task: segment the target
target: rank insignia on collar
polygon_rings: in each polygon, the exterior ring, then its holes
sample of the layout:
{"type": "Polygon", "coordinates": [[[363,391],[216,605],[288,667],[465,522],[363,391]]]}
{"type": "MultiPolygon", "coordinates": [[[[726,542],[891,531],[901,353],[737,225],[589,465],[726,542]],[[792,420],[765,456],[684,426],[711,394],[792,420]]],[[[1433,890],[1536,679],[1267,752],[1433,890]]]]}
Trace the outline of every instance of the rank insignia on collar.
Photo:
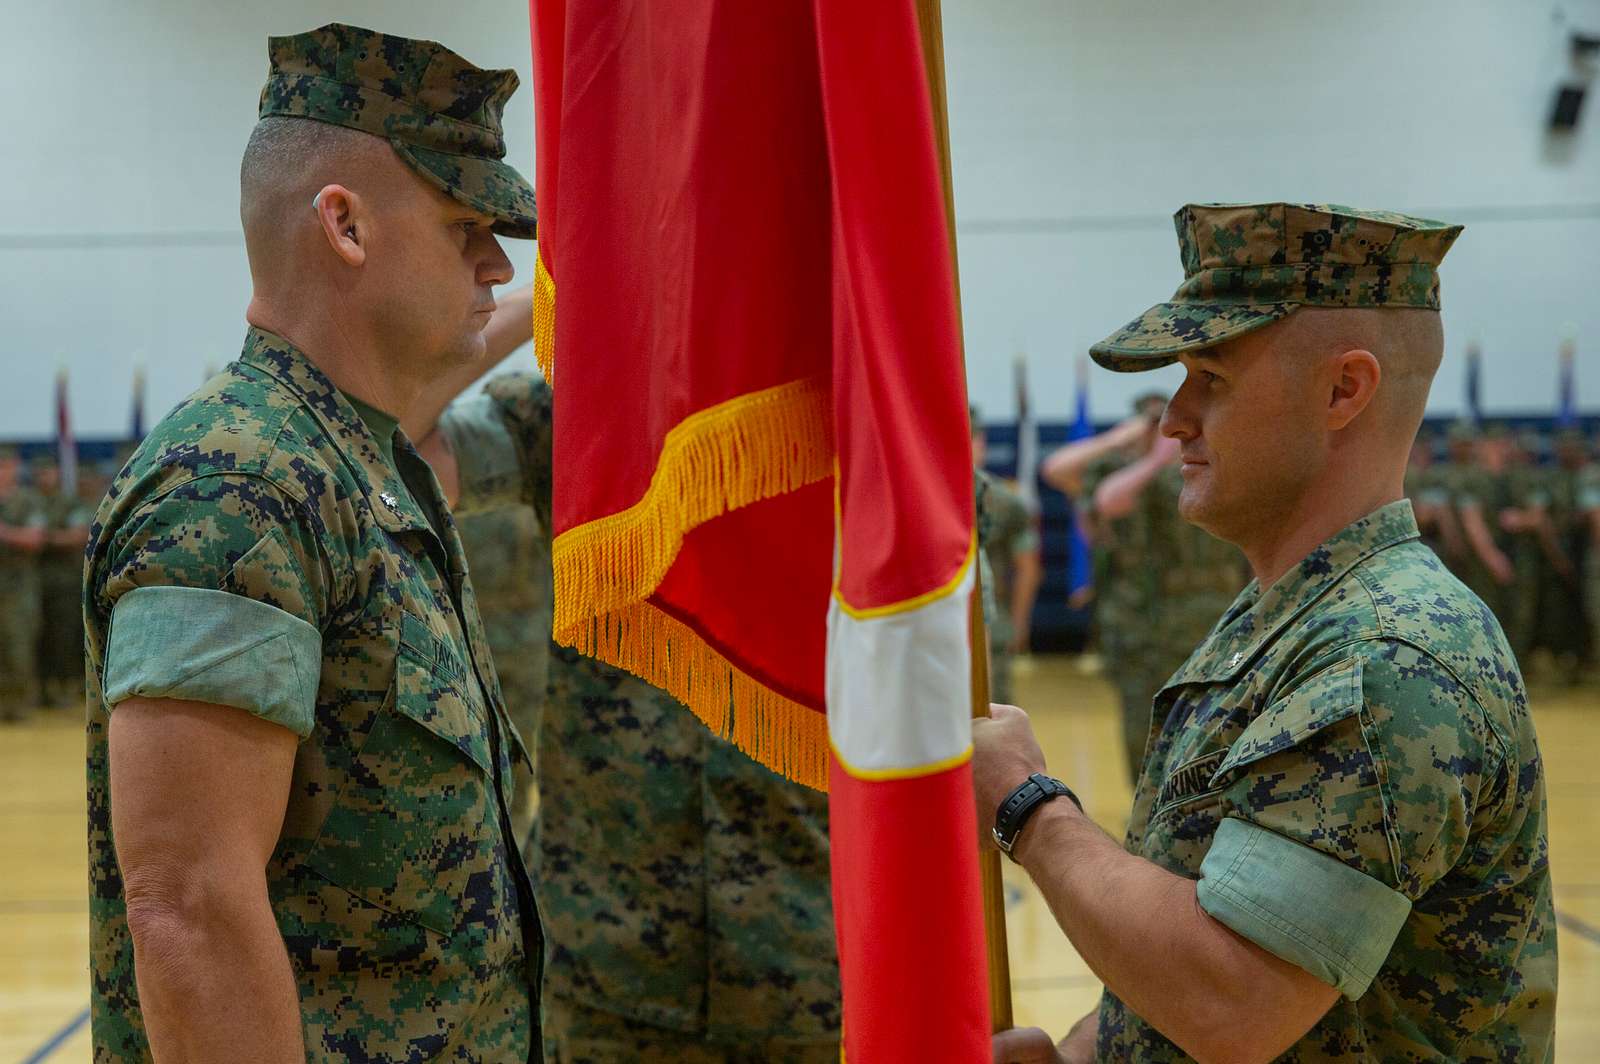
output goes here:
{"type": "Polygon", "coordinates": [[[1229,661],[1228,668],[1236,668],[1241,662],[1244,656],[1243,652],[1236,652],[1229,661]]]}
{"type": "Polygon", "coordinates": [[[388,491],[380,493],[379,499],[392,511],[398,513],[399,509],[397,497],[388,491]]]}

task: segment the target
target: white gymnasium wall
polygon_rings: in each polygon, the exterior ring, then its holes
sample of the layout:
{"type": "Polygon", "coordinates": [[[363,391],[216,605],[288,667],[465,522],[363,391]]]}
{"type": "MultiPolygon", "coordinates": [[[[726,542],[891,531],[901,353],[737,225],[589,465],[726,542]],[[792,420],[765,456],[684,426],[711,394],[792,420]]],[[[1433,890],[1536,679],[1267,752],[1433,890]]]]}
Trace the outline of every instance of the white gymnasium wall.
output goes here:
{"type": "MultiPolygon", "coordinates": [[[[1261,0],[945,0],[946,45],[964,305],[973,396],[993,420],[1011,416],[1010,359],[1027,351],[1037,404],[1047,418],[1067,415],[1074,395],[1072,361],[1088,344],[1171,291],[1180,279],[1169,214],[1187,200],[1308,199],[1418,211],[1469,225],[1443,269],[1449,357],[1435,392],[1436,413],[1458,409],[1462,347],[1476,336],[1486,349],[1484,396],[1490,412],[1547,412],[1555,392],[1554,349],[1565,326],[1580,330],[1580,405],[1600,409],[1600,102],[1591,98],[1582,128],[1564,145],[1551,144],[1543,131],[1570,27],[1600,31],[1600,1],[1354,0],[1335,6],[1261,0]]],[[[10,100],[0,192],[0,439],[50,433],[53,373],[68,366],[79,435],[118,435],[128,424],[127,388],[136,362],[147,366],[152,419],[238,351],[249,284],[237,220],[237,166],[265,69],[264,37],[336,19],[444,41],[481,65],[516,67],[525,83],[506,112],[512,161],[531,178],[533,153],[526,4],[519,0],[278,0],[267,6],[183,0],[0,0],[10,50],[0,69],[0,93],[10,100]]],[[[1136,391],[1173,382],[1171,372],[1132,379],[1095,371],[1090,384],[1095,416],[1116,417],[1136,391]]],[[[509,241],[520,280],[531,278],[532,247],[509,241]]]]}
{"type": "MultiPolygon", "coordinates": [[[[153,421],[240,350],[250,283],[238,217],[238,171],[267,69],[265,38],[338,21],[443,41],[482,67],[515,67],[524,82],[506,108],[509,160],[532,180],[533,120],[527,4],[522,0],[276,0],[258,5],[214,0],[0,0],[0,23],[12,45],[0,67],[0,92],[9,100],[0,193],[0,438],[44,436],[54,430],[53,391],[57,366],[67,365],[78,436],[120,435],[129,425],[129,385],[137,362],[147,366],[147,421],[153,421]]],[[[532,278],[532,242],[506,240],[520,282],[532,278]]]]}
{"type": "MultiPolygon", "coordinates": [[[[1170,215],[1185,202],[1283,200],[1342,203],[1410,211],[1468,224],[1441,271],[1448,354],[1433,395],[1436,414],[1460,408],[1463,347],[1474,336],[1484,347],[1483,397],[1488,412],[1550,412],[1555,396],[1555,352],[1565,323],[1579,327],[1582,408],[1600,411],[1600,107],[1592,90],[1583,126],[1560,160],[1543,131],[1571,24],[1600,34],[1600,2],[1481,0],[1351,0],[1333,5],[1291,0],[1075,0],[965,0],[946,4],[945,24],[962,288],[973,396],[991,417],[1008,418],[1014,406],[1005,364],[1018,349],[1028,352],[1037,404],[1046,416],[1066,416],[1075,390],[1071,362],[1096,340],[1170,294],[1182,279],[1170,215]]],[[[1103,419],[1126,413],[1128,399],[1157,380],[1095,372],[1091,378],[1092,410],[1103,419]]],[[[1160,387],[1175,387],[1175,368],[1159,374],[1160,387]]]]}

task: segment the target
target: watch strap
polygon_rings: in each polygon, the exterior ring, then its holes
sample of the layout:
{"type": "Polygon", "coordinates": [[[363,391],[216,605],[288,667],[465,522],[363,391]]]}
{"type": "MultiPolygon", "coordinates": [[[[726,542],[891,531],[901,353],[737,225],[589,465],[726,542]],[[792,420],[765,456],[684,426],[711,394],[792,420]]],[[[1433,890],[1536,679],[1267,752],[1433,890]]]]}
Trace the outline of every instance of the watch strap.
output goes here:
{"type": "Polygon", "coordinates": [[[992,833],[997,846],[1010,857],[1022,828],[1034,812],[1047,801],[1065,795],[1082,811],[1082,803],[1062,781],[1040,773],[1033,773],[1010,793],[998,808],[992,833]]]}

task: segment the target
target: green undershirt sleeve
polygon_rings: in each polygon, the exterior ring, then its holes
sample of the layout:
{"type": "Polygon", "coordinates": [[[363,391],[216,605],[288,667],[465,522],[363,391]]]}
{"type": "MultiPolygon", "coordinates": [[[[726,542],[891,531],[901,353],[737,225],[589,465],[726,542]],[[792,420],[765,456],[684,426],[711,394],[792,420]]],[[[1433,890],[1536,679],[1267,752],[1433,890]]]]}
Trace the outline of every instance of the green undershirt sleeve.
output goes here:
{"type": "Polygon", "coordinates": [[[106,655],[104,691],[107,709],[130,697],[167,698],[218,704],[241,709],[287,728],[304,740],[313,729],[321,653],[321,635],[315,626],[269,604],[224,591],[165,585],[136,588],[123,595],[114,606],[106,655]]]}
{"type": "Polygon", "coordinates": [[[1354,1001],[1364,993],[1383,964],[1411,909],[1408,897],[1335,858],[1252,823],[1231,817],[1220,824],[1211,848],[1203,860],[1197,892],[1200,905],[1212,917],[1265,950],[1300,967],[1354,1001]]]}

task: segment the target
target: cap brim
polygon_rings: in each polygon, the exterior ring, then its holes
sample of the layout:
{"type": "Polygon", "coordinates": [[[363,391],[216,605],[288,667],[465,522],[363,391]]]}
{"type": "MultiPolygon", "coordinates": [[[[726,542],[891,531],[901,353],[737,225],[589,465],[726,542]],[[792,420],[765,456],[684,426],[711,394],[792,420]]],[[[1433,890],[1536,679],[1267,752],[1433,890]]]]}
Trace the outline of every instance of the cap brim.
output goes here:
{"type": "Polygon", "coordinates": [[[1174,302],[1159,304],[1090,348],[1091,357],[1102,367],[1119,372],[1135,372],[1155,369],[1175,362],[1180,353],[1209,347],[1281,320],[1301,305],[1290,302],[1245,304],[1174,302]]]}
{"type": "Polygon", "coordinates": [[[536,213],[534,189],[513,167],[501,160],[478,156],[452,154],[415,146],[398,139],[391,139],[394,150],[422,176],[447,194],[477,211],[495,218],[494,232],[508,237],[530,239],[536,236],[536,213]]]}

